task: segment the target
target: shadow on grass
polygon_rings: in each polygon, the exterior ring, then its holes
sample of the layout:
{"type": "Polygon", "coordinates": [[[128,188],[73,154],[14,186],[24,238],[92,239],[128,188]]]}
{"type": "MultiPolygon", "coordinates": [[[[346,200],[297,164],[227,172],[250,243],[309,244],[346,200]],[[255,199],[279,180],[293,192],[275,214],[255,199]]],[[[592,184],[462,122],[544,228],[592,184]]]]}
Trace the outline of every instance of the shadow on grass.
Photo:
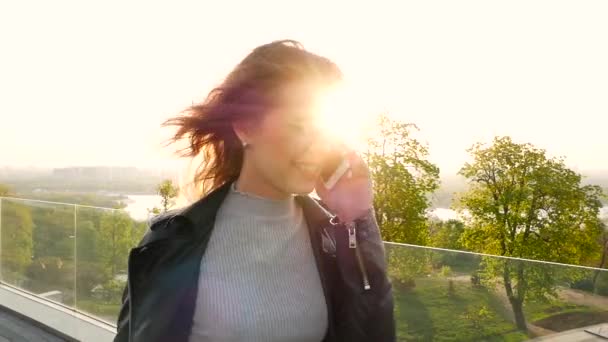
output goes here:
{"type": "Polygon", "coordinates": [[[526,335],[516,331],[514,324],[505,315],[505,309],[499,300],[493,296],[493,293],[484,288],[476,288],[465,282],[456,282],[451,286],[448,280],[444,278],[416,278],[416,287],[408,291],[395,290],[395,315],[397,326],[398,341],[520,341],[527,340],[526,335]]]}
{"type": "Polygon", "coordinates": [[[395,306],[398,341],[433,341],[435,336],[435,332],[430,314],[426,306],[415,291],[401,291],[395,294],[395,306]]]}

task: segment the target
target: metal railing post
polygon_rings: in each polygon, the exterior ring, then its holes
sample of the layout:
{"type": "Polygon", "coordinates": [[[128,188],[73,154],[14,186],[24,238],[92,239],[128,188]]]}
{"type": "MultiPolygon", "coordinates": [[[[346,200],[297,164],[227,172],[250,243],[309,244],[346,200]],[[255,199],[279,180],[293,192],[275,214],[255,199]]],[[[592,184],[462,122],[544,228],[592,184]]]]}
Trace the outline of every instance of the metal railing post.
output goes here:
{"type": "Polygon", "coordinates": [[[74,297],[74,307],[76,310],[77,306],[77,273],[78,275],[77,268],[77,213],[78,205],[74,204],[74,262],[74,279],[73,283],[74,297]]]}
{"type": "Polygon", "coordinates": [[[3,197],[0,197],[0,282],[1,282],[3,278],[2,273],[2,203],[3,197]]]}

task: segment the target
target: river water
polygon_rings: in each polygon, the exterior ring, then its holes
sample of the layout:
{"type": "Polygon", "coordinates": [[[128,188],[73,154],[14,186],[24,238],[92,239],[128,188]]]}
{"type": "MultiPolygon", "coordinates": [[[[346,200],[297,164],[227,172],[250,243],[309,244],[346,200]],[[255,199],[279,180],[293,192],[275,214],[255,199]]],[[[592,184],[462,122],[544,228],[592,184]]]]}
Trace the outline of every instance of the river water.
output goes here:
{"type": "Polygon", "coordinates": [[[161,197],[157,195],[127,195],[128,200],[126,201],[127,205],[125,209],[133,219],[138,220],[145,220],[149,218],[148,210],[155,207],[160,208],[161,206],[161,197]]]}
{"type": "MultiPolygon", "coordinates": [[[[124,209],[129,213],[132,218],[139,220],[144,220],[148,218],[148,209],[161,206],[161,197],[157,195],[127,195],[128,199],[127,207],[124,209]]],[[[459,219],[459,214],[452,209],[444,208],[436,208],[429,211],[429,215],[441,220],[459,219]]],[[[604,207],[600,209],[600,217],[603,219],[608,219],[608,207],[604,207]]]]}

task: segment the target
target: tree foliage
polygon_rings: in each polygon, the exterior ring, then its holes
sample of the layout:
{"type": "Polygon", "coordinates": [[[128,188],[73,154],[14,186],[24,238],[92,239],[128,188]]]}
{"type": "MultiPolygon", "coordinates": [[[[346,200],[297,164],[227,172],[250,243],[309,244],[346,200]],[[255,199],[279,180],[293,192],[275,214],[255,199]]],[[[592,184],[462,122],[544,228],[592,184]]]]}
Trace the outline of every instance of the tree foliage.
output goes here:
{"type": "MultiPolygon", "coordinates": [[[[460,173],[470,181],[470,189],[460,196],[458,207],[470,217],[463,238],[464,245],[475,251],[505,256],[579,264],[594,254],[597,249],[596,239],[600,233],[600,223],[598,217],[602,192],[600,187],[581,184],[581,176],[565,166],[563,160],[547,157],[545,151],[528,144],[516,144],[508,137],[496,138],[490,147],[478,143],[469,150],[473,161],[464,165],[460,173]]],[[[532,297],[538,298],[553,294],[558,278],[552,268],[540,266],[536,267],[520,262],[504,262],[495,259],[492,263],[486,263],[486,275],[492,278],[500,277],[515,314],[518,327],[525,331],[526,325],[522,308],[525,300],[532,297]]]]}
{"type": "Polygon", "coordinates": [[[165,180],[157,186],[157,192],[161,197],[161,203],[163,212],[165,212],[175,205],[175,199],[179,192],[179,188],[173,185],[173,182],[170,180],[165,180]]]}
{"type": "Polygon", "coordinates": [[[120,294],[117,288],[124,288],[127,260],[129,250],[140,241],[147,227],[147,223],[135,221],[124,211],[66,204],[3,198],[0,212],[1,228],[1,256],[2,280],[31,292],[39,294],[58,290],[61,294],[47,298],[60,301],[67,305],[75,305],[79,308],[98,308],[92,313],[107,312],[107,307],[86,306],[97,300],[102,300],[113,308],[111,314],[105,316],[114,316],[120,301],[120,294]],[[98,299],[95,295],[103,292],[104,299],[98,299]]]}
{"type": "Polygon", "coordinates": [[[385,116],[380,116],[378,124],[379,131],[373,139],[368,140],[368,150],[365,156],[370,169],[375,192],[374,206],[377,219],[384,239],[390,241],[425,245],[428,241],[428,230],[426,212],[430,205],[428,195],[438,188],[439,178],[439,168],[428,160],[428,149],[412,136],[412,130],[417,128],[413,125],[392,120],[385,116]]]}
{"type": "Polygon", "coordinates": [[[45,292],[53,290],[60,290],[65,295],[64,299],[73,299],[75,269],[73,260],[67,260],[63,258],[54,256],[48,257],[40,257],[34,260],[27,271],[29,281],[28,288],[34,292],[45,292]]]}
{"type": "Polygon", "coordinates": [[[97,239],[98,243],[99,259],[109,271],[110,275],[114,277],[120,272],[126,271],[127,261],[129,252],[136,242],[143,235],[141,231],[141,224],[136,224],[129,216],[126,212],[118,211],[106,213],[102,216],[97,239]]]}
{"type": "Polygon", "coordinates": [[[25,205],[13,201],[3,200],[0,213],[2,222],[1,241],[1,256],[3,279],[10,282],[19,283],[23,280],[23,273],[32,262],[33,244],[32,240],[33,228],[33,222],[29,208],[25,205]]]}
{"type": "Polygon", "coordinates": [[[459,220],[452,219],[447,221],[443,221],[437,220],[431,221],[429,227],[431,240],[430,238],[431,246],[455,250],[461,250],[465,249],[462,243],[461,238],[465,229],[464,223],[459,220]]]}
{"type": "Polygon", "coordinates": [[[386,245],[386,252],[388,263],[388,267],[387,272],[396,290],[403,291],[409,291],[416,287],[416,278],[430,273],[432,268],[431,261],[431,257],[432,253],[428,250],[424,248],[406,248],[396,245],[386,245]]]}
{"type": "Polygon", "coordinates": [[[4,184],[0,184],[0,197],[9,197],[13,195],[13,191],[9,186],[4,184]]]}
{"type": "MultiPolygon", "coordinates": [[[[600,228],[602,232],[600,238],[599,236],[598,242],[601,247],[601,251],[597,268],[602,270],[605,266],[608,252],[608,226],[605,222],[601,222],[600,228]]],[[[592,279],[593,293],[599,293],[598,279],[602,271],[596,270],[594,275],[592,279]]]]}
{"type": "Polygon", "coordinates": [[[32,201],[27,204],[31,209],[32,216],[35,226],[33,233],[34,251],[34,259],[46,257],[57,257],[65,259],[73,259],[74,253],[75,220],[76,208],[72,205],[61,205],[42,203],[32,201]]]}

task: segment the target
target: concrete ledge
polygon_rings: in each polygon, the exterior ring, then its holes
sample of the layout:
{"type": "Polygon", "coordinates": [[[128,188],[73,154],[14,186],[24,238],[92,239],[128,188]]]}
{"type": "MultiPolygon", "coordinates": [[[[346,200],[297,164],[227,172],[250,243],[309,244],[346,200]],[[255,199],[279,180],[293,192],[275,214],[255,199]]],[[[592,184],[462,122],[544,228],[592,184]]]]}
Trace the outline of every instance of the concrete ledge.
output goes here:
{"type": "Polygon", "coordinates": [[[58,342],[78,342],[77,340],[53,329],[19,313],[7,308],[0,303],[0,341],[35,341],[58,342]]]}
{"type": "Polygon", "coordinates": [[[14,312],[37,322],[70,338],[81,341],[108,342],[113,341],[117,329],[111,325],[93,318],[61,305],[40,298],[30,293],[5,284],[0,284],[0,301],[1,305],[14,312]]]}

